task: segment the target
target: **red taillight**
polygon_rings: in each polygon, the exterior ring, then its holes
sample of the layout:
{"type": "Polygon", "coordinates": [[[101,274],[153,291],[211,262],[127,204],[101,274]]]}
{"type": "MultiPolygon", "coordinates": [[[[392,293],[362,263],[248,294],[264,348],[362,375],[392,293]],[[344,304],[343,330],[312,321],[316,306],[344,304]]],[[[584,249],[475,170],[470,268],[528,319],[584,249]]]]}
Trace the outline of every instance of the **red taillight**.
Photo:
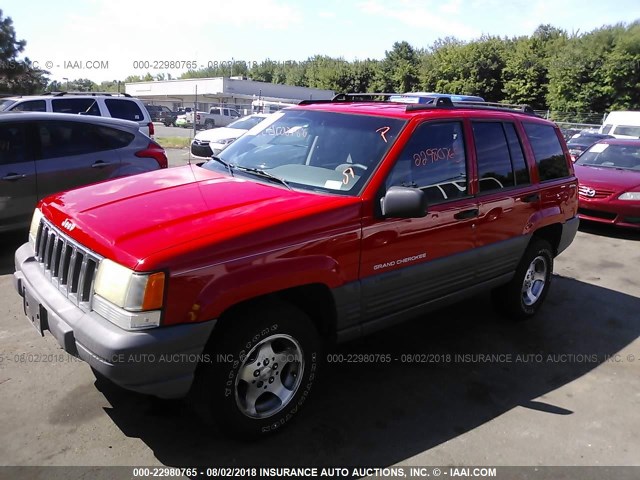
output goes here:
{"type": "Polygon", "coordinates": [[[146,149],[135,152],[135,156],[143,158],[152,158],[156,160],[161,168],[168,168],[168,162],[167,157],[165,151],[161,146],[154,142],[150,142],[146,149]]]}
{"type": "Polygon", "coordinates": [[[200,121],[200,114],[197,114],[196,116],[196,120],[199,121],[200,121]]]}
{"type": "Polygon", "coordinates": [[[153,122],[149,122],[148,125],[149,131],[149,135],[150,137],[154,136],[155,132],[155,131],[154,127],[153,122]]]}

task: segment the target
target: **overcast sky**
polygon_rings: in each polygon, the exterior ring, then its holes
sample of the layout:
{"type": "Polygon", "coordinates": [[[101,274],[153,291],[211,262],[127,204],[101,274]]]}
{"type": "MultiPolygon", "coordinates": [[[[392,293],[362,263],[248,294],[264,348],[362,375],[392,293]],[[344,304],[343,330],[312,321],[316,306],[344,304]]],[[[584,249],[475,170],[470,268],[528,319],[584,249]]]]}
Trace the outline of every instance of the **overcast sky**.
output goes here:
{"type": "Polygon", "coordinates": [[[283,0],[193,0],[189,1],[139,0],[66,0],[62,2],[13,0],[3,0],[3,14],[12,18],[18,39],[26,39],[27,46],[23,55],[50,71],[53,80],[88,78],[94,81],[121,79],[133,74],[160,73],[178,75],[186,70],[166,68],[165,61],[193,62],[197,67],[205,67],[211,62],[235,61],[258,62],[268,58],[279,61],[302,60],[316,54],[342,57],[348,60],[371,58],[380,60],[395,41],[405,40],[415,47],[427,47],[440,37],[452,36],[469,41],[483,34],[506,36],[530,35],[538,25],[548,23],[572,32],[586,32],[603,25],[640,19],[640,0],[618,0],[613,8],[605,1],[567,0],[435,0],[391,0],[325,0],[310,2],[283,0]]]}

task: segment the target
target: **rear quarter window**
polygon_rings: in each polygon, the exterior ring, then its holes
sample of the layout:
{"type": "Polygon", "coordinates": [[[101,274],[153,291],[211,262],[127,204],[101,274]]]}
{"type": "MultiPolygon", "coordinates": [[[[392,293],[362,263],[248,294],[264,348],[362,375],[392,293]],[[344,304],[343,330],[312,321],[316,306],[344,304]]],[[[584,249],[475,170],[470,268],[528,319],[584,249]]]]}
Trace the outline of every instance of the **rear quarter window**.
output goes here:
{"type": "Polygon", "coordinates": [[[111,115],[111,117],[139,122],[145,120],[144,114],[136,103],[130,100],[120,99],[106,99],[105,103],[111,115]]]}
{"type": "Polygon", "coordinates": [[[546,181],[569,176],[569,170],[563,150],[555,130],[553,126],[535,123],[525,123],[523,125],[532,148],[538,169],[540,181],[546,181]]]}

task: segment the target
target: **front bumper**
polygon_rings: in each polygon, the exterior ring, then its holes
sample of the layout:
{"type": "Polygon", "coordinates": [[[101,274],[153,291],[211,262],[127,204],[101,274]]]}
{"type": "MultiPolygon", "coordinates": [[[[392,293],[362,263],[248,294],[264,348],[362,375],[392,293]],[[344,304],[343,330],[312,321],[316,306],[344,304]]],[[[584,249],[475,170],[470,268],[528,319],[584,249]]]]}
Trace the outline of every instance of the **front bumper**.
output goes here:
{"type": "Polygon", "coordinates": [[[66,352],[79,357],[100,373],[118,385],[126,389],[163,398],[178,398],[187,394],[192,384],[196,367],[203,358],[203,350],[215,325],[215,320],[201,323],[157,328],[140,331],[127,331],[113,324],[93,311],[84,311],[73,303],[51,283],[35,258],[32,246],[27,242],[16,251],[15,260],[14,286],[23,299],[25,313],[42,332],[48,330],[66,352]]]}
{"type": "Polygon", "coordinates": [[[580,197],[578,213],[581,219],[622,227],[640,229],[640,202],[614,199],[595,199],[591,200],[580,197]]]}

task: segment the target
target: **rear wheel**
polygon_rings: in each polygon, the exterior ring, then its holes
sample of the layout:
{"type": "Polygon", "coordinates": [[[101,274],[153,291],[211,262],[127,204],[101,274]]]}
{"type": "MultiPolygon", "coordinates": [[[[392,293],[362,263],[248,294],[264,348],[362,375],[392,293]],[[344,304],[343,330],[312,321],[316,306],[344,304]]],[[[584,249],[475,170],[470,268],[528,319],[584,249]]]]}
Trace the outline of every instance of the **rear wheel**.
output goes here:
{"type": "Polygon", "coordinates": [[[212,120],[206,120],[204,124],[205,129],[210,129],[214,128],[215,124],[216,123],[212,120]]]}
{"type": "Polygon", "coordinates": [[[550,287],[553,268],[553,253],[551,245],[545,239],[534,239],[530,244],[524,254],[513,278],[509,283],[492,291],[492,297],[494,305],[498,310],[515,320],[522,320],[533,316],[538,310],[544,301],[550,287]]]}
{"type": "Polygon", "coordinates": [[[284,426],[295,417],[307,399],[316,378],[320,360],[320,342],[314,324],[304,312],[289,304],[274,303],[240,310],[226,320],[221,332],[214,334],[215,338],[210,350],[209,362],[201,366],[198,379],[199,401],[228,433],[240,438],[250,438],[276,431],[284,426]]]}

